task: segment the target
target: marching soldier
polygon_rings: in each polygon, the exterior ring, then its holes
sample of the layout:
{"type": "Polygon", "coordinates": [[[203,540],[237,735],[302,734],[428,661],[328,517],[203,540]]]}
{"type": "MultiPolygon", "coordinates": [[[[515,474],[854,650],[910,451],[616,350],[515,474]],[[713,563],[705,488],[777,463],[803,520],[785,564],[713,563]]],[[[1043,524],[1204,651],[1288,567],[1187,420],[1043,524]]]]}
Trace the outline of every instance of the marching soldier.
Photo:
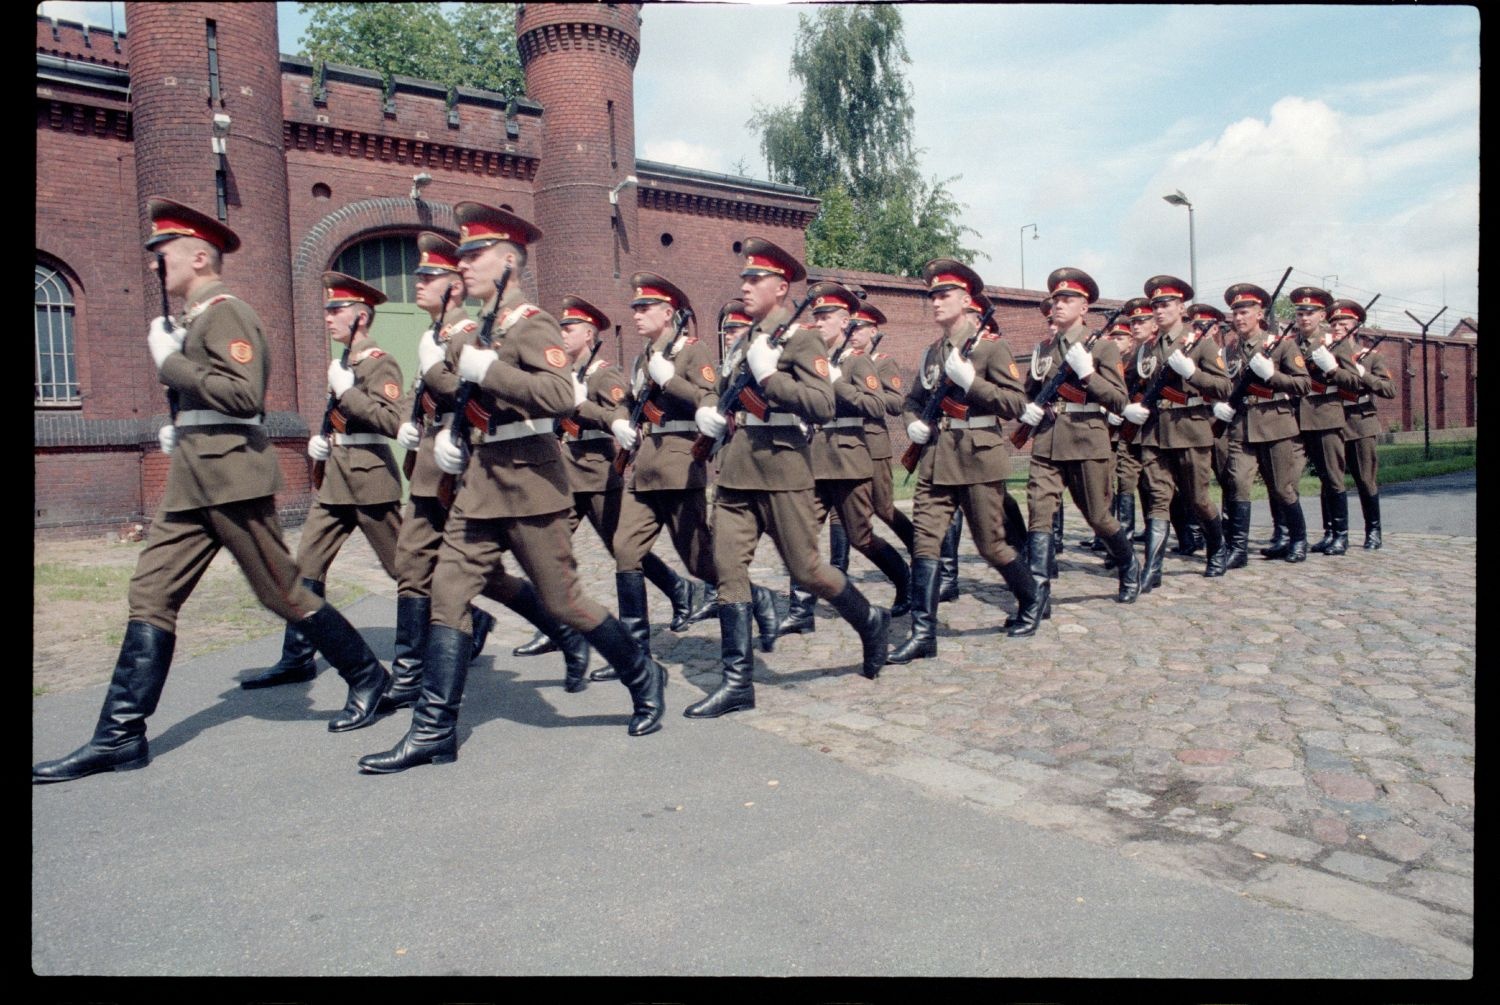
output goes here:
{"type": "MultiPolygon", "coordinates": [[[[1340,389],[1346,420],[1344,433],[1347,470],[1353,474],[1361,503],[1365,526],[1364,549],[1375,550],[1382,546],[1376,437],[1381,431],[1374,397],[1395,398],[1395,386],[1387,365],[1372,345],[1355,351],[1350,358],[1362,386],[1356,391],[1340,389]]],[[[1362,327],[1365,321],[1365,309],[1354,300],[1334,300],[1330,320],[1336,339],[1352,343],[1351,333],[1362,327]]]]}
{"type": "Polygon", "coordinates": [[[1357,394],[1363,385],[1352,364],[1353,347],[1341,343],[1338,355],[1328,348],[1332,338],[1325,316],[1334,299],[1326,290],[1308,286],[1294,289],[1290,295],[1296,314],[1296,329],[1301,353],[1309,367],[1310,387],[1299,403],[1299,423],[1304,447],[1320,480],[1324,537],[1308,551],[1340,556],[1347,552],[1347,497],[1345,485],[1344,411],[1339,393],[1341,389],[1357,394]]]}
{"type": "Polygon", "coordinates": [[[1017,636],[1034,634],[1040,622],[1045,598],[1007,535],[1003,501],[1010,454],[1000,428],[1001,419],[1018,417],[1025,404],[1020,371],[997,332],[979,332],[965,310],[971,298],[982,293],[983,281],[969,266],[941,257],[928,262],[923,270],[935,321],[943,333],[927,349],[904,406],[910,440],[917,445],[932,444],[920,454],[914,512],[916,539],[912,573],[912,625],[910,635],[890,657],[897,664],[935,656],[939,544],[951,525],[953,509],[963,508],[976,549],[1000,574],[1017,599],[1018,615],[1006,634],[1017,636]],[[943,416],[935,426],[922,418],[933,395],[945,395],[943,416]],[[967,359],[961,349],[973,338],[972,349],[967,359]]]}
{"type": "Polygon", "coordinates": [[[1270,313],[1272,296],[1256,284],[1240,283],[1230,286],[1224,294],[1239,341],[1235,350],[1241,366],[1248,367],[1253,376],[1247,386],[1243,404],[1221,401],[1214,403],[1213,415],[1228,426],[1230,486],[1226,488],[1226,501],[1231,513],[1230,551],[1226,565],[1231,568],[1246,564],[1238,559],[1248,549],[1249,493],[1254,473],[1245,458],[1254,457],[1285,540],[1261,551],[1266,558],[1280,558],[1292,563],[1303,561],[1307,554],[1306,529],[1297,488],[1305,460],[1298,434],[1297,399],[1308,387],[1307,371],[1295,340],[1279,336],[1270,313]]]}
{"type": "MultiPolygon", "coordinates": [[[[873,363],[884,403],[884,415],[864,422],[864,439],[872,460],[871,497],[873,511],[896,535],[910,554],[914,546],[914,527],[909,517],[894,505],[893,454],[886,417],[900,415],[905,395],[904,384],[899,365],[891,354],[878,351],[878,343],[884,337],[879,328],[888,320],[879,308],[865,301],[856,308],[853,318],[855,326],[850,338],[849,351],[852,356],[868,356],[873,363]]],[[[835,559],[842,554],[842,565],[837,559],[833,563],[842,571],[847,571],[848,539],[840,523],[831,523],[831,554],[835,559]],[[838,539],[843,541],[841,549],[833,546],[838,539]]],[[[892,604],[891,613],[893,618],[906,614],[909,609],[909,590],[900,603],[892,604]]],[[[955,578],[957,541],[955,537],[955,578]]]]}
{"type": "MultiPolygon", "coordinates": [[[[909,567],[895,548],[872,532],[874,510],[872,481],[875,469],[865,437],[866,425],[877,423],[884,429],[885,404],[881,381],[870,358],[851,349],[855,326],[852,316],[861,303],[853,292],[835,282],[820,282],[808,290],[815,322],[827,351],[829,375],[836,399],[834,419],[817,426],[811,441],[811,463],[815,484],[815,519],[818,526],[832,513],[837,514],[845,542],[842,567],[836,560],[831,563],[842,572],[847,572],[847,548],[851,546],[877,566],[896,588],[892,612],[906,609],[909,567]]],[[[778,628],[778,634],[815,632],[815,597],[792,580],[789,612],[778,628]]],[[[832,544],[830,558],[837,559],[832,544]]]]}
{"type": "MultiPolygon", "coordinates": [[[[1084,322],[1089,306],[1098,299],[1098,286],[1087,273],[1070,267],[1053,270],[1047,281],[1053,304],[1050,317],[1057,334],[1034,347],[1025,392],[1034,398],[1059,367],[1066,366],[1070,373],[1059,388],[1058,401],[1047,410],[1030,400],[1019,415],[1020,422],[1035,429],[1028,484],[1029,526],[1049,527],[1065,486],[1088,523],[1105,545],[1118,570],[1118,602],[1133,603],[1138,596],[1140,567],[1124,527],[1110,511],[1111,447],[1106,412],[1124,409],[1127,399],[1121,360],[1114,342],[1101,334],[1092,338],[1084,322]]],[[[1042,617],[1047,617],[1054,537],[1049,531],[1032,531],[1029,541],[1029,563],[1042,598],[1042,617]]]]}
{"type": "MultiPolygon", "coordinates": [[[[560,435],[574,501],[568,517],[570,538],[585,518],[613,557],[614,539],[619,525],[623,480],[612,464],[616,456],[614,435],[607,427],[626,398],[626,381],[620,368],[603,359],[588,360],[602,332],[610,323],[608,316],[588,302],[576,296],[565,296],[559,322],[573,375],[577,413],[561,423],[560,435]]],[[[658,557],[649,551],[640,561],[642,574],[668,597],[673,609],[672,631],[683,631],[691,609],[691,581],[679,576],[658,557]]],[[[540,630],[530,641],[513,649],[514,656],[529,656],[555,651],[557,644],[540,630]]],[[[582,671],[570,665],[564,687],[572,693],[587,687],[582,671]]],[[[613,668],[606,665],[595,671],[594,679],[614,679],[613,668]]],[[[622,613],[621,621],[631,627],[622,613]]]]}
{"type": "Polygon", "coordinates": [[[1189,516],[1197,515],[1202,525],[1208,552],[1204,575],[1211,578],[1224,575],[1223,537],[1219,513],[1209,494],[1213,436],[1206,397],[1226,398],[1231,387],[1224,373],[1221,350],[1208,332],[1207,323],[1198,323],[1190,334],[1184,315],[1184,305],[1194,292],[1187,282],[1162,274],[1145,282],[1144,291],[1152,306],[1159,330],[1155,345],[1137,352],[1136,366],[1142,379],[1150,380],[1160,365],[1171,367],[1155,409],[1134,401],[1124,407],[1123,418],[1141,427],[1142,463],[1150,488],[1145,567],[1140,588],[1144,593],[1160,584],[1171,499],[1180,491],[1184,496],[1189,516]]]}
{"type": "Polygon", "coordinates": [[[461,202],[453,208],[460,227],[459,268],[467,294],[483,301],[493,333],[490,346],[478,345],[478,337],[467,333],[449,340],[446,359],[466,384],[465,436],[456,442],[452,426],[437,432],[433,455],[444,473],[463,477],[446,524],[433,584],[432,614],[421,693],[407,735],[391,750],[362,758],[358,766],[366,773],[395,773],[421,764],[453,762],[457,753],[456,724],[472,648],[470,600],[488,586],[508,602],[534,589],[542,610],[576,630],[616,668],[633,701],[630,736],[647,735],[660,727],[665,672],[636,644],[622,624],[582,591],[570,545],[567,515],[572,497],[553,424],[575,410],[575,394],[559,327],[551,315],[523,301],[518,279],[530,245],[542,236],[533,225],[508,211],[474,202],[461,202]],[[501,555],[508,549],[525,572],[529,583],[505,573],[501,555]]]}
{"type": "Polygon", "coordinates": [[[221,278],[223,256],[240,248],[238,235],[211,216],[164,198],[151,198],[147,210],[153,228],[144,246],[161,257],[166,292],[185,303],[180,327],[160,317],[151,322],[147,343],[161,380],[175,394],[176,416],[160,435],[162,450],[172,456],[165,492],[129,586],[129,616],[119,657],[91,740],[66,757],[33,766],[33,783],[63,782],[99,772],[146,767],[150,760],[145,721],[156,709],[172,662],[177,614],[221,547],[231,551],[260,602],[298,628],[329,660],[349,686],[345,707],[327,723],[334,733],[370,725],[390,676],[344,616],[301,584],[297,564],[283,542],[273,496],[282,485],[276,454],[262,424],[270,361],[260,320],[249,306],[229,292],[221,278]]]}
{"type": "Polygon", "coordinates": [[[807,435],[807,427],[833,419],[836,400],[824,345],[815,331],[792,324],[792,311],[786,306],[791,284],[805,278],[805,269],[792,255],[769,241],[754,236],[743,241],[742,300],[754,324],[727,359],[720,371],[726,383],[743,362],[768,407],[764,417],[739,408],[744,398],[731,402],[734,431],[717,407],[699,407],[696,422],[704,437],[728,436],[719,453],[719,474],[714,513],[714,555],[718,574],[723,682],[716,691],[684,711],[687,717],[706,718],[754,707],[749,621],[751,593],[748,573],[761,533],[769,533],[793,579],[828,601],[857,632],[862,644],[862,675],[873,680],[887,661],[889,611],[872,606],[848,578],[819,557],[816,540],[814,485],[807,435]]]}
{"type": "MultiPolygon", "coordinates": [[[[1133,542],[1135,529],[1136,493],[1141,480],[1141,470],[1138,444],[1124,441],[1118,434],[1123,419],[1118,410],[1109,410],[1105,417],[1110,429],[1114,463],[1112,480],[1113,492],[1111,511],[1123,526],[1133,542]]],[[[1107,335],[1114,343],[1123,364],[1132,364],[1139,344],[1135,332],[1134,317],[1138,312],[1152,318],[1148,301],[1141,296],[1124,302],[1120,315],[1107,335]]],[[[1140,378],[1133,365],[1125,365],[1124,382],[1127,396],[1133,396],[1140,391],[1140,378]]],[[[1105,554],[1105,569],[1113,569],[1115,565],[1113,558],[1105,554]]]]}

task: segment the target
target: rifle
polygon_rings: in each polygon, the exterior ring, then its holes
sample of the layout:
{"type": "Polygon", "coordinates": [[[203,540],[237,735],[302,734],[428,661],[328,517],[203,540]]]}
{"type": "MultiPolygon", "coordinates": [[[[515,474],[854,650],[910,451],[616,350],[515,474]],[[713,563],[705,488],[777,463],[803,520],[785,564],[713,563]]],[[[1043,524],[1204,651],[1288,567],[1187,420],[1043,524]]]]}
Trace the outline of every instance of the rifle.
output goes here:
{"type": "MultiPolygon", "coordinates": [[[[587,357],[574,373],[574,380],[582,382],[585,378],[588,370],[603,344],[603,337],[597,337],[594,341],[592,348],[587,357]]],[[[557,436],[561,439],[566,434],[576,438],[581,434],[581,428],[574,417],[570,416],[559,420],[557,436]]]]}
{"type": "MultiPolygon", "coordinates": [[[[948,394],[956,385],[945,375],[941,383],[927,400],[920,420],[931,428],[937,420],[940,412],[952,418],[967,419],[968,405],[949,399],[948,394]]],[[[992,321],[997,306],[991,304],[979,319],[974,332],[964,343],[960,349],[961,358],[968,360],[978,340],[985,329],[992,321]]],[[[927,444],[910,443],[900,459],[901,463],[908,473],[907,481],[916,470],[925,449],[933,442],[930,437],[927,444]]]]}
{"type": "MultiPolygon", "coordinates": [[[[658,425],[664,417],[662,409],[650,401],[650,394],[656,385],[645,368],[652,356],[654,346],[648,344],[641,365],[645,380],[633,407],[629,422],[630,428],[637,433],[636,447],[630,450],[617,450],[611,466],[618,473],[622,475],[639,448],[642,419],[658,425]]],[[[672,335],[662,356],[670,361],[677,355],[677,344],[693,315],[691,307],[683,307],[674,313],[672,335]]]]}
{"type": "MultiPolygon", "coordinates": [[[[1133,402],[1152,408],[1165,391],[1165,384],[1169,374],[1174,372],[1162,359],[1149,385],[1133,402]]],[[[1178,349],[1186,355],[1209,332],[1223,326],[1223,322],[1198,321],[1194,323],[1192,332],[1178,349]]],[[[1126,443],[1131,443],[1144,424],[1140,425],[1127,421],[1120,428],[1119,438],[1126,443]]]]}
{"type": "MultiPolygon", "coordinates": [[[[161,308],[164,325],[170,330],[175,330],[175,326],[170,318],[170,309],[166,275],[166,264],[164,255],[156,254],[156,269],[160,284],[161,308]]],[[[168,387],[166,393],[170,418],[175,423],[179,410],[179,396],[176,388],[168,387]]]]}
{"type": "MultiPolygon", "coordinates": [[[[321,436],[327,440],[334,431],[343,432],[346,427],[342,414],[337,411],[338,397],[330,393],[321,427],[321,436]]],[[[356,317],[350,328],[349,339],[341,354],[340,365],[347,369],[350,352],[365,314],[361,312],[356,317]]],[[[315,461],[312,472],[312,484],[315,491],[320,490],[324,477],[326,461],[315,461]]]]}
{"type": "MultiPolygon", "coordinates": [[[[420,429],[424,419],[423,401],[425,393],[425,382],[419,373],[413,386],[413,404],[409,422],[420,429]]],[[[445,289],[440,311],[432,329],[435,342],[443,320],[448,312],[450,300],[455,284],[451,281],[445,289]]],[[[408,451],[403,461],[403,473],[408,481],[412,479],[419,448],[408,451]]],[[[460,281],[455,285],[462,286],[460,281]]]]}
{"type": "MultiPolygon", "coordinates": [[[[1313,377],[1310,389],[1313,394],[1325,394],[1329,386],[1328,382],[1320,381],[1313,377]]],[[[1346,334],[1329,345],[1330,351],[1349,337],[1356,333],[1361,325],[1356,325],[1346,334]]],[[[1381,294],[1377,294],[1365,307],[1366,316],[1375,302],[1380,299],[1381,294]]],[[[1340,397],[1344,397],[1341,390],[1340,397]]]]}
{"type": "MultiPolygon", "coordinates": [[[[462,381],[455,397],[454,414],[450,434],[453,442],[459,446],[466,467],[470,452],[468,439],[473,420],[482,416],[471,415],[470,400],[477,385],[470,381],[462,381]]],[[[476,342],[481,348],[487,349],[491,347],[492,332],[511,273],[511,266],[507,264],[496,287],[496,297],[494,307],[484,317],[476,342]]],[[[455,493],[456,476],[445,472],[438,485],[438,499],[444,508],[451,508],[455,493]]]]}
{"type": "MultiPolygon", "coordinates": [[[[1073,388],[1063,391],[1066,379],[1074,374],[1072,368],[1064,361],[1032,402],[1045,410],[1050,410],[1054,401],[1060,396],[1079,404],[1087,398],[1085,393],[1082,398],[1074,398],[1079,392],[1073,388]]],[[[1085,351],[1091,350],[1100,337],[1109,329],[1124,308],[1119,308],[1108,315],[1099,331],[1091,334],[1084,344],[1085,351]]],[[[1024,445],[1034,431],[1034,428],[1022,422],[1011,435],[1011,442],[1017,450],[1024,445]]]]}
{"type": "MultiPolygon", "coordinates": [[[[727,418],[737,404],[764,421],[769,413],[769,405],[755,387],[755,381],[743,354],[728,380],[715,408],[721,416],[727,418]]],[[[706,461],[730,435],[727,429],[720,439],[700,434],[692,445],[692,456],[699,461],[706,461]]],[[[774,348],[780,346],[785,333],[797,320],[813,299],[810,293],[797,304],[790,318],[780,324],[768,338],[768,344],[774,348]]],[[[747,356],[749,344],[745,348],[747,356]]]]}

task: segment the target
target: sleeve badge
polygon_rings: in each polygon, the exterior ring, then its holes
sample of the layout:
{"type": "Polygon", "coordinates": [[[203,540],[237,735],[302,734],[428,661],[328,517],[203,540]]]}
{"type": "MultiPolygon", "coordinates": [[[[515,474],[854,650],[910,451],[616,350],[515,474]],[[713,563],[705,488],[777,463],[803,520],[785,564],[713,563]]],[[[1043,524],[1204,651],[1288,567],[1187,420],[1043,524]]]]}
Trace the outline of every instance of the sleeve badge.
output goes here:
{"type": "Polygon", "coordinates": [[[253,359],[253,350],[249,340],[237,339],[230,342],[228,352],[232,360],[242,365],[247,364],[253,359]]]}
{"type": "Polygon", "coordinates": [[[1293,362],[1296,368],[1300,370],[1305,369],[1305,360],[1301,354],[1296,354],[1293,358],[1293,362]]]}
{"type": "Polygon", "coordinates": [[[893,375],[891,378],[891,383],[894,389],[900,390],[902,386],[902,378],[898,375],[893,375]]]}
{"type": "Polygon", "coordinates": [[[544,357],[547,363],[552,367],[562,369],[566,364],[567,360],[565,352],[562,348],[555,346],[549,346],[544,353],[544,357]]]}
{"type": "Polygon", "coordinates": [[[878,391],[880,388],[880,384],[877,378],[874,374],[867,374],[865,381],[867,388],[872,391],[878,391]]]}
{"type": "Polygon", "coordinates": [[[819,356],[814,361],[813,368],[818,375],[826,379],[829,377],[829,366],[826,357],[819,356]]]}
{"type": "Polygon", "coordinates": [[[703,365],[700,371],[700,375],[702,379],[710,384],[716,383],[717,375],[712,365],[703,365]]]}
{"type": "Polygon", "coordinates": [[[383,387],[383,392],[388,399],[395,401],[400,399],[400,388],[395,382],[386,382],[383,387]]]}
{"type": "Polygon", "coordinates": [[[1008,365],[1008,370],[1010,375],[1013,379],[1020,380],[1020,371],[1013,359],[1008,365]]]}
{"type": "Polygon", "coordinates": [[[610,388],[609,395],[612,401],[617,403],[623,400],[625,396],[625,389],[619,385],[615,385],[610,388]]]}

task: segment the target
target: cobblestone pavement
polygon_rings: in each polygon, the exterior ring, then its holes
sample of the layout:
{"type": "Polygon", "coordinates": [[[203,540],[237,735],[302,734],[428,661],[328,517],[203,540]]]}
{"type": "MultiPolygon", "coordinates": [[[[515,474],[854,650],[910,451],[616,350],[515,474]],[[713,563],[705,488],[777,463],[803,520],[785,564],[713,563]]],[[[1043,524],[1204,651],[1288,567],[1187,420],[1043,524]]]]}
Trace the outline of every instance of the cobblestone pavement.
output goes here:
{"type": "MultiPolygon", "coordinates": [[[[1163,586],[1129,606],[1114,603],[1115,580],[1098,558],[1073,546],[1083,520],[1070,508],[1051,618],[1033,639],[1008,639],[994,629],[1015,607],[999,576],[963,541],[960,599],[940,607],[939,657],[886,669],[875,683],[857,675],[858,641],[823,603],[815,634],[780,639],[773,654],[756,654],[757,709],[714,722],[688,723],[678,710],[718,682],[717,624],[704,621],[678,637],[665,630],[668,602],[651,593],[655,653],[685,685],[669,689],[669,729],[758,728],[854,765],[985,809],[1112,847],[1126,857],[1228,886],[1246,895],[1317,912],[1461,963],[1471,962],[1474,856],[1475,538],[1388,533],[1384,550],[1310,559],[1297,567],[1258,559],[1218,581],[1202,578],[1202,559],[1167,555],[1163,586]]],[[[586,527],[574,538],[580,570],[596,598],[613,608],[613,564],[586,527]]],[[[368,589],[393,596],[395,591],[357,535],[332,575],[361,575],[368,589]]],[[[753,578],[785,595],[786,574],[768,538],[757,553],[753,578]]],[[[503,611],[490,648],[507,650],[530,636],[529,626],[503,611]]],[[[851,572],[875,603],[889,603],[891,590],[857,554],[851,572]]],[[[892,624],[893,643],[905,637],[906,618],[892,624]]],[[[680,568],[663,537],[658,551],[680,568]]]]}

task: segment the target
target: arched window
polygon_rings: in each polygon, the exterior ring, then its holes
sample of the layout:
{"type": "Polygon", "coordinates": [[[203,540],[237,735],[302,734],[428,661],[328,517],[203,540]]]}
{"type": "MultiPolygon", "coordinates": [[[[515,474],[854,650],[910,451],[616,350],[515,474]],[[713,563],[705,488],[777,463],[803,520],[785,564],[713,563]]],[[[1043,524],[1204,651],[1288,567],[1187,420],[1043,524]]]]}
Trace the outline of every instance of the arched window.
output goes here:
{"type": "Polygon", "coordinates": [[[74,327],[75,309],[72,291],[64,276],[54,268],[38,263],[35,267],[35,311],[34,404],[39,405],[78,405],[81,400],[78,386],[74,327]]]}
{"type": "Polygon", "coordinates": [[[414,273],[421,257],[413,235],[374,238],[349,247],[338,256],[331,268],[374,286],[387,296],[392,304],[413,304],[415,300],[414,273]]]}

